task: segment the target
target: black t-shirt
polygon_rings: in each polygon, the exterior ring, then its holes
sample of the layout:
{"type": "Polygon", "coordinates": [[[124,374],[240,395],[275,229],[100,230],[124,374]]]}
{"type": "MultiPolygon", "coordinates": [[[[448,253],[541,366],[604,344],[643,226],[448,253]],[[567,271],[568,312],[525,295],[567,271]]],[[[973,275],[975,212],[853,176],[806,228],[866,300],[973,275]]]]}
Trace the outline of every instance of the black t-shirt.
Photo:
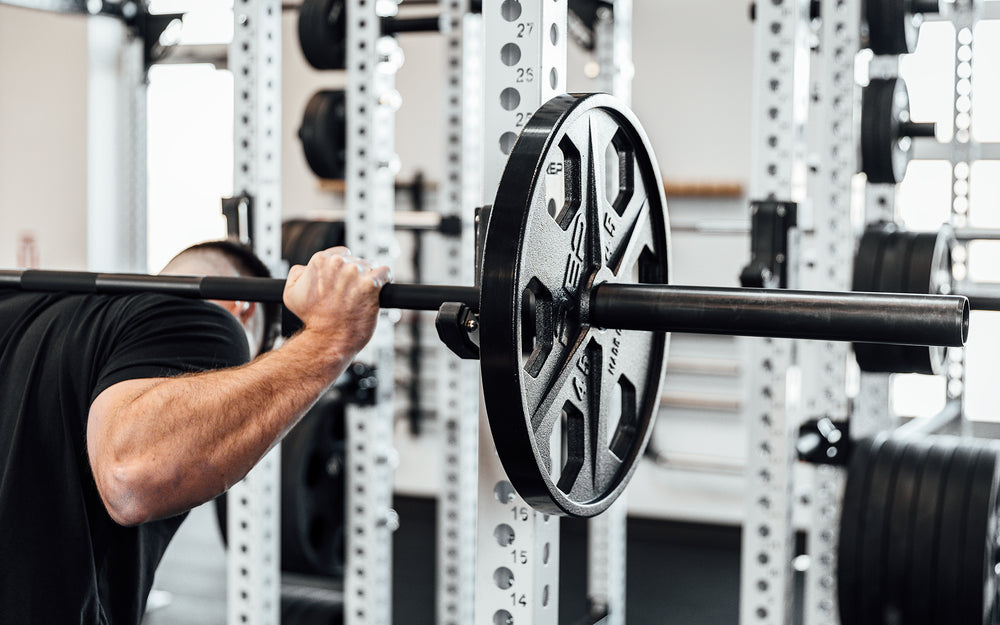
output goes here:
{"type": "Polygon", "coordinates": [[[137,624],[141,621],[156,567],[184,515],[126,529],[111,520],[98,494],[87,456],[86,427],[90,404],[101,392],[116,383],[130,379],[158,377],[238,365],[248,361],[247,337],[233,316],[215,304],[150,294],[117,297],[18,293],[0,290],[0,624],[137,624]]]}

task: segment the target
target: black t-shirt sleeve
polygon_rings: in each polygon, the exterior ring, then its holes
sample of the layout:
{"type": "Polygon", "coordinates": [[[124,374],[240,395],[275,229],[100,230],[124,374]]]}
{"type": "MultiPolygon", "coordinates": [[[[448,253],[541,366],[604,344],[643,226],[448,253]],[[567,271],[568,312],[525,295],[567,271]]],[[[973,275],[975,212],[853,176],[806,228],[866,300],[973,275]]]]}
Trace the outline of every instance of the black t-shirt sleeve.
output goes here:
{"type": "Polygon", "coordinates": [[[102,392],[116,383],[132,379],[172,376],[241,365],[250,360],[246,335],[237,320],[227,311],[214,303],[154,295],[146,295],[130,299],[124,304],[115,335],[109,344],[102,364],[97,371],[91,402],[102,392]]]}

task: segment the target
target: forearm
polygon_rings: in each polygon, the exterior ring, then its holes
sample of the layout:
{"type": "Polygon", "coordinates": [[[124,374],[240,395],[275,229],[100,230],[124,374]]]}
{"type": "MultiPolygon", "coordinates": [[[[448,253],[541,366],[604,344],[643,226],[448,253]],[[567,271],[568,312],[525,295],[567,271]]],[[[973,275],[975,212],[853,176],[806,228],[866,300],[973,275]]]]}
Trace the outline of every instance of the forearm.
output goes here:
{"type": "Polygon", "coordinates": [[[346,367],[355,354],[338,352],[335,346],[304,333],[290,339],[285,345],[245,366],[164,379],[117,406],[107,435],[108,457],[115,458],[109,493],[129,501],[108,502],[138,511],[142,521],[171,516],[213,498],[240,480],[281,437],[298,422],[301,416],[346,367]]]}

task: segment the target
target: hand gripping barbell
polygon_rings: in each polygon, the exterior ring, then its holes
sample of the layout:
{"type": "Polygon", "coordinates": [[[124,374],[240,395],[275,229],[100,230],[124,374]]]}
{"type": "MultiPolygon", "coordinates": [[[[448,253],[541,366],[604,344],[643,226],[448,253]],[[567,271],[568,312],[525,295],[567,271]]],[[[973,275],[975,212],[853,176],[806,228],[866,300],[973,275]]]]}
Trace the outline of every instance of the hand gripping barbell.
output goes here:
{"type": "MultiPolygon", "coordinates": [[[[648,139],[632,112],[608,94],[560,95],[542,106],[528,122],[511,151],[484,233],[479,287],[388,284],[380,292],[382,307],[432,311],[449,302],[460,302],[478,314],[482,378],[487,414],[501,462],[518,493],[541,512],[591,517],[607,508],[624,489],[649,439],[665,365],[668,331],[767,337],[950,346],[963,346],[968,333],[969,303],[965,297],[727,288],[670,285],[668,212],[659,170],[648,139]]],[[[0,288],[95,293],[161,292],[196,298],[280,301],[284,281],[272,279],[94,274],[27,270],[0,272],[0,288]]]]}

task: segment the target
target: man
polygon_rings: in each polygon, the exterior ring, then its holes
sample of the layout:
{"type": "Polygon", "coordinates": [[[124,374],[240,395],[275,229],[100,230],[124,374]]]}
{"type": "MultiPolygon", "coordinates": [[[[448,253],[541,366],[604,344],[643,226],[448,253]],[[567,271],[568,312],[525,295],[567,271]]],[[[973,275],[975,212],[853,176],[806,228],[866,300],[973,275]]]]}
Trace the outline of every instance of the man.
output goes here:
{"type": "MultiPolygon", "coordinates": [[[[379,290],[390,278],[386,267],[373,268],[341,247],[314,254],[308,265],[291,267],[283,296],[286,307],[303,321],[304,328],[277,348],[250,361],[247,336],[266,337],[251,303],[204,302],[159,295],[102,296],[0,291],[0,623],[139,624],[157,565],[186,511],[221,494],[243,477],[284,435],[370,339],[377,320],[379,290]]],[[[242,274],[240,262],[219,249],[196,249],[172,261],[166,272],[242,274]]]]}

